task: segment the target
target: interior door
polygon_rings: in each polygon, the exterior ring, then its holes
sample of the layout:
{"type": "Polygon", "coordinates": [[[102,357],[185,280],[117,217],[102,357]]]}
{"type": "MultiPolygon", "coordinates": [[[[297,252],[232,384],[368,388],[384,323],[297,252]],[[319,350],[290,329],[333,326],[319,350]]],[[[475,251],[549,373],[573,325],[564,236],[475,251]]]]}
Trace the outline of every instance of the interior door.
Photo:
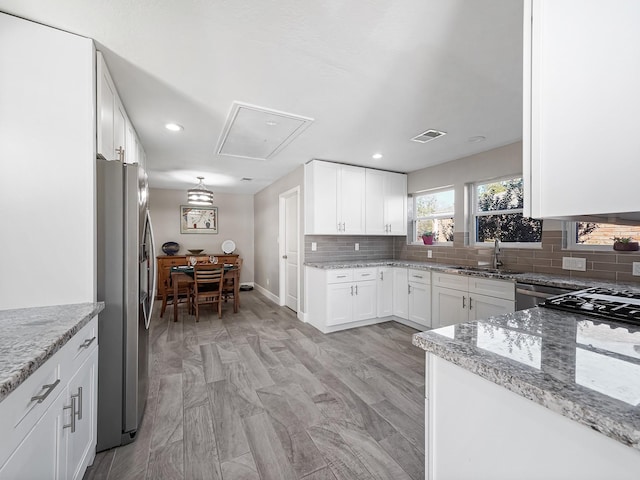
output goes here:
{"type": "Polygon", "coordinates": [[[297,313],[298,307],[298,237],[298,193],[296,192],[285,198],[285,244],[284,248],[285,274],[285,305],[297,313]]]}

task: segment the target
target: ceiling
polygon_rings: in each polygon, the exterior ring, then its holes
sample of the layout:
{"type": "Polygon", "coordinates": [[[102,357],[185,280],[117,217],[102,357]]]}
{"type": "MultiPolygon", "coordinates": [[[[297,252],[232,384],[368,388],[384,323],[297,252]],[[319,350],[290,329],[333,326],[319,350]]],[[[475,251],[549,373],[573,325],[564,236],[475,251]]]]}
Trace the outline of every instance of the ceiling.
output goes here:
{"type": "Polygon", "coordinates": [[[507,0],[365,0],[355,1],[327,0],[190,0],[177,2],[168,0],[0,0],[0,10],[94,39],[104,55],[126,110],[146,150],[151,187],[186,189],[197,184],[196,175],[205,176],[205,183],[213,192],[254,193],[313,158],[317,158],[396,171],[409,172],[511,143],[522,138],[522,1],[507,0]],[[247,159],[217,154],[217,145],[234,101],[315,119],[304,132],[268,160],[247,159]],[[423,145],[409,139],[431,128],[448,134],[423,145]],[[169,121],[185,126],[182,132],[174,133],[163,128],[169,121]],[[469,142],[470,137],[485,136],[485,141],[469,142]],[[383,153],[383,159],[371,159],[375,152],[383,153]]]}

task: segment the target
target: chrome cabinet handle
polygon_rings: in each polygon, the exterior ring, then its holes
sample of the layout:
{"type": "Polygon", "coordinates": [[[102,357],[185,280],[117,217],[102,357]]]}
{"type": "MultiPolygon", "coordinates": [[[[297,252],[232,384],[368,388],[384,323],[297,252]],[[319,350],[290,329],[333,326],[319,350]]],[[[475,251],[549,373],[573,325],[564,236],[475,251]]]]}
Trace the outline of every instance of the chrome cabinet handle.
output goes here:
{"type": "Polygon", "coordinates": [[[411,285],[408,285],[408,294],[412,293],[411,292],[411,285]]]}
{"type": "Polygon", "coordinates": [[[33,396],[30,401],[37,401],[37,403],[42,403],[50,394],[60,382],[60,379],[57,379],[54,383],[50,384],[45,384],[42,388],[47,390],[42,394],[40,395],[33,396]]]}
{"type": "Polygon", "coordinates": [[[289,257],[287,255],[283,255],[282,257],[283,259],[287,259],[289,257]]]}
{"type": "Polygon", "coordinates": [[[85,340],[79,347],[79,349],[86,348],[90,346],[96,339],[97,337],[95,336],[90,339],[85,340]]]}
{"type": "Polygon", "coordinates": [[[346,275],[339,275],[337,276],[335,277],[337,278],[346,278],[346,275]]]}
{"type": "Polygon", "coordinates": [[[472,308],[472,297],[470,297],[469,300],[469,310],[473,309],[472,308]]]}
{"type": "Polygon", "coordinates": [[[372,274],[367,273],[365,274],[361,274],[362,277],[366,276],[370,276],[372,274]]]}
{"type": "Polygon", "coordinates": [[[421,279],[424,277],[421,275],[417,275],[413,274],[412,276],[415,278],[419,278],[421,279]]]}
{"type": "Polygon", "coordinates": [[[383,277],[383,273],[381,270],[380,275],[380,279],[381,281],[385,279],[383,277]]]}
{"type": "Polygon", "coordinates": [[[82,420],[83,400],[83,391],[82,387],[78,387],[78,393],[74,395],[70,396],[73,398],[77,398],[78,402],[78,406],[77,411],[73,412],[77,415],[78,420],[82,420]]]}
{"type": "Polygon", "coordinates": [[[71,433],[75,433],[76,429],[76,418],[75,414],[76,408],[76,396],[72,394],[71,399],[71,405],[69,406],[65,406],[64,405],[63,410],[71,410],[71,415],[70,424],[64,424],[62,429],[66,428],[70,428],[71,429],[71,433]]]}
{"type": "Polygon", "coordinates": [[[358,287],[359,286],[355,285],[355,295],[358,295],[358,287]]]}
{"type": "Polygon", "coordinates": [[[464,295],[462,298],[462,308],[465,309],[466,307],[466,298],[464,295]]]}
{"type": "Polygon", "coordinates": [[[337,225],[337,231],[341,231],[341,225],[339,222],[337,225]]]}
{"type": "Polygon", "coordinates": [[[353,296],[354,295],[353,290],[354,292],[354,288],[352,284],[351,289],[351,296],[353,296]]]}

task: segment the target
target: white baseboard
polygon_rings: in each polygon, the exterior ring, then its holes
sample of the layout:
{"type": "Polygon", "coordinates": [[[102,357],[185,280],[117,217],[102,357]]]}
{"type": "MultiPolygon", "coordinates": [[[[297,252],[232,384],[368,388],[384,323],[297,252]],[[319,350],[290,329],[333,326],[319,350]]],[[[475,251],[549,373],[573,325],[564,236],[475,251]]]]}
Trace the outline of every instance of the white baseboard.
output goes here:
{"type": "Polygon", "coordinates": [[[305,323],[307,323],[306,315],[304,312],[300,311],[298,311],[297,314],[297,318],[301,321],[305,323]]]}
{"type": "Polygon", "coordinates": [[[279,305],[279,297],[266,289],[258,284],[254,282],[254,288],[260,293],[278,305],[279,305]]]}

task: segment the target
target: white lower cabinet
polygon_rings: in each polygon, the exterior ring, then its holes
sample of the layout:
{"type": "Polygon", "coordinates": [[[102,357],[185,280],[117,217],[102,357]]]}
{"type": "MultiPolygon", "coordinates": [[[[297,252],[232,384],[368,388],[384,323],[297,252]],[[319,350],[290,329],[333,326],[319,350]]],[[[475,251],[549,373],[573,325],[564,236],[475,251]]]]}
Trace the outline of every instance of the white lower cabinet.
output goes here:
{"type": "Polygon", "coordinates": [[[393,267],[379,267],[377,274],[377,318],[385,317],[393,315],[394,283],[393,273],[394,269],[393,267]]]}
{"type": "Polygon", "coordinates": [[[478,320],[515,311],[515,285],[512,281],[488,279],[480,277],[469,277],[461,275],[438,273],[433,273],[432,328],[456,324],[472,320],[478,320]]]}
{"type": "Polygon", "coordinates": [[[308,307],[307,320],[317,328],[326,333],[352,327],[377,318],[377,268],[363,268],[326,270],[308,267],[306,271],[307,285],[307,303],[308,307]]]}
{"type": "Polygon", "coordinates": [[[393,315],[403,319],[407,319],[422,326],[431,327],[431,289],[430,282],[431,272],[427,270],[422,270],[402,268],[399,267],[394,269],[393,284],[394,282],[393,311],[393,315]]]}
{"type": "Polygon", "coordinates": [[[0,439],[0,479],[82,479],[88,465],[92,463],[95,456],[96,437],[97,377],[98,347],[97,342],[97,316],[79,331],[69,342],[35,372],[0,404],[0,429],[4,434],[0,439]]]}

